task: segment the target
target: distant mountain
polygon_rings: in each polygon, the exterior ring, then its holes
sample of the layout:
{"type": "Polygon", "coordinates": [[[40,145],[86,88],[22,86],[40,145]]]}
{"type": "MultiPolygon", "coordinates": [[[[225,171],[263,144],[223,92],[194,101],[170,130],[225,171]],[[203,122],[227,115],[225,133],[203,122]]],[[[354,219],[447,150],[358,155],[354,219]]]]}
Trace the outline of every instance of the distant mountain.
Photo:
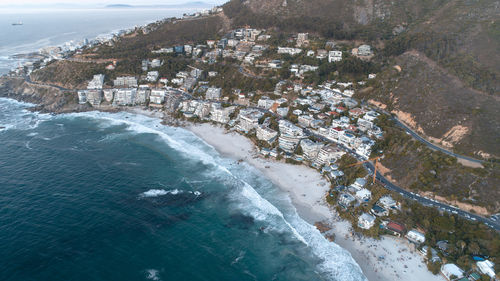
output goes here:
{"type": "Polygon", "coordinates": [[[167,8],[188,7],[199,7],[204,8],[204,7],[208,8],[214,5],[207,3],[199,1],[195,1],[193,2],[189,2],[178,4],[169,4],[149,5],[139,5],[119,4],[110,4],[105,6],[105,8],[167,8]]]}
{"type": "Polygon", "coordinates": [[[133,8],[133,6],[132,5],[124,4],[109,4],[111,5],[107,5],[106,8],[133,8]]]}

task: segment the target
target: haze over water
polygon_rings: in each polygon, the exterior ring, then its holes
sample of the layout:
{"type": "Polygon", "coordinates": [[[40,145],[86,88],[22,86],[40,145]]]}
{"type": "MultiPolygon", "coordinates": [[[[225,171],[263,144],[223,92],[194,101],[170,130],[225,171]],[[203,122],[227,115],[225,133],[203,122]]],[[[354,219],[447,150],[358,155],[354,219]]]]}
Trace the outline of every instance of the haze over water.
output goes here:
{"type": "Polygon", "coordinates": [[[78,42],[86,38],[90,40],[98,36],[138,25],[142,25],[162,19],[175,16],[181,17],[183,13],[191,12],[194,10],[189,8],[177,9],[95,9],[35,10],[26,11],[17,9],[8,10],[0,9],[0,75],[6,73],[14,67],[19,66],[19,60],[11,57],[13,55],[34,52],[44,47],[60,45],[71,40],[78,42]],[[11,25],[21,21],[23,25],[11,25]]]}

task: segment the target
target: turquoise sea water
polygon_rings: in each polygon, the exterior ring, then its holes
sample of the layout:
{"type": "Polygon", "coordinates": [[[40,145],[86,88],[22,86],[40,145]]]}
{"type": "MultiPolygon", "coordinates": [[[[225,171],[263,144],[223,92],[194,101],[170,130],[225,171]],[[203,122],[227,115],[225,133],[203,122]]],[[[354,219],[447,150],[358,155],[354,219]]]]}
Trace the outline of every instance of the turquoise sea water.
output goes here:
{"type": "Polygon", "coordinates": [[[298,216],[288,197],[251,166],[221,157],[213,148],[186,130],[161,126],[159,120],[126,113],[111,114],[94,112],[53,116],[28,112],[25,104],[0,98],[0,125],[7,128],[0,130],[0,244],[0,280],[365,280],[361,270],[347,251],[328,241],[312,226],[298,216]]]}

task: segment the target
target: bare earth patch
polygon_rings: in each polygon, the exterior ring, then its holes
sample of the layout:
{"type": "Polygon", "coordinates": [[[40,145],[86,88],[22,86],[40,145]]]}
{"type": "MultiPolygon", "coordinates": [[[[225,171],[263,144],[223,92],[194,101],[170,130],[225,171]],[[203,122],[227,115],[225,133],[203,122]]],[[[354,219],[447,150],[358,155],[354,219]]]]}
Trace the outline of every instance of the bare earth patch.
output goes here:
{"type": "Polygon", "coordinates": [[[369,98],[368,103],[377,107],[385,110],[387,107],[387,105],[381,102],[373,100],[374,99],[370,99],[369,98]]]}
{"type": "Polygon", "coordinates": [[[464,166],[474,168],[484,168],[484,166],[480,163],[469,161],[461,158],[457,158],[457,162],[463,165],[464,166]]]}
{"type": "Polygon", "coordinates": [[[418,125],[413,116],[409,113],[398,110],[393,110],[392,113],[394,113],[400,121],[404,122],[406,124],[413,129],[419,133],[425,135],[425,133],[422,127],[418,125]]]}
{"type": "Polygon", "coordinates": [[[449,200],[441,196],[436,195],[431,192],[419,192],[420,195],[433,198],[443,203],[453,205],[463,210],[475,213],[481,215],[486,216],[490,215],[490,212],[484,207],[477,206],[470,204],[461,202],[454,200],[449,200]]]}

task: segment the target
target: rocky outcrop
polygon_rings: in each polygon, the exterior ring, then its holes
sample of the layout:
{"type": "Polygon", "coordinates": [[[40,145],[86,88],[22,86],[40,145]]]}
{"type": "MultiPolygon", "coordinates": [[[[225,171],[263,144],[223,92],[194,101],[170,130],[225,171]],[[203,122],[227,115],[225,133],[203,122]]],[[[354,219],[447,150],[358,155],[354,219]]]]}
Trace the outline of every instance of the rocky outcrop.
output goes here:
{"type": "Polygon", "coordinates": [[[55,87],[27,82],[24,78],[18,77],[2,77],[0,80],[0,96],[15,99],[21,101],[32,103],[37,105],[34,110],[42,112],[62,113],[69,112],[87,111],[93,109],[88,105],[79,105],[77,101],[76,94],[72,91],[64,91],[55,87]]]}

